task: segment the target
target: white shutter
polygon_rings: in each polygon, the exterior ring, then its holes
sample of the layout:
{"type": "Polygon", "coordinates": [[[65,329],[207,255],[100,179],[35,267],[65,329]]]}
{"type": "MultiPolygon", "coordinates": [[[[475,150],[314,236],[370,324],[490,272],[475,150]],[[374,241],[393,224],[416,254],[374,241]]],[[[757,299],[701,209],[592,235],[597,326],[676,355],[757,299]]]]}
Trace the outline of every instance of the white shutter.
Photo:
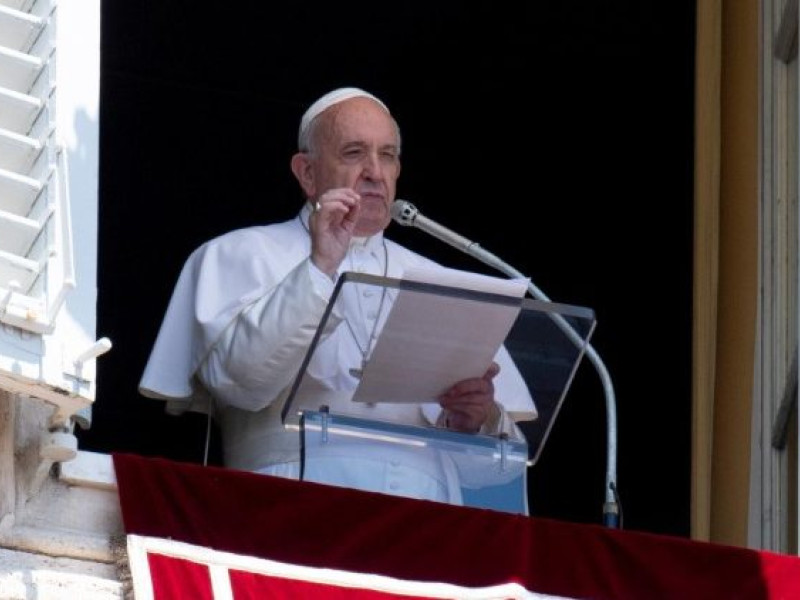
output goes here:
{"type": "Polygon", "coordinates": [[[0,0],[0,388],[46,400],[56,406],[52,425],[64,424],[75,412],[89,405],[94,397],[95,370],[93,359],[110,347],[106,339],[96,343],[97,175],[98,170],[100,12],[99,0],[0,0]]]}

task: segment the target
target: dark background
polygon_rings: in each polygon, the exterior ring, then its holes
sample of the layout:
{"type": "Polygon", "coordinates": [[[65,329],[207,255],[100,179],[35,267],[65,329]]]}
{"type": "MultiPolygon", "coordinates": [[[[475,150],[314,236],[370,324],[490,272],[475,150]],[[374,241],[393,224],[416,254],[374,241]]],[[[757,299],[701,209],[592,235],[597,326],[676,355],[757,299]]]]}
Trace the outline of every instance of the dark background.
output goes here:
{"type": "MultiPolygon", "coordinates": [[[[115,348],[98,362],[98,388],[91,429],[78,432],[82,449],[127,452],[201,462],[206,424],[196,416],[165,416],[162,403],[138,396],[137,385],[183,260],[202,241],[234,228],[293,217],[303,201],[289,170],[299,119],[308,104],[333,87],[356,85],[373,92],[389,105],[403,130],[403,169],[397,195],[413,202],[425,214],[477,242],[525,274],[553,300],[595,309],[598,325],[592,342],[614,378],[618,415],[618,478],[625,528],[689,536],[690,469],[694,2],[463,3],[459,2],[347,3],[242,1],[225,5],[183,0],[104,1],[102,8],[100,234],[98,334],[112,339],[115,348]]],[[[532,515],[586,523],[601,523],[606,459],[605,402],[599,377],[584,359],[542,455],[529,474],[532,515]]],[[[489,272],[471,259],[415,230],[392,225],[386,235],[451,266],[489,272]]]]}

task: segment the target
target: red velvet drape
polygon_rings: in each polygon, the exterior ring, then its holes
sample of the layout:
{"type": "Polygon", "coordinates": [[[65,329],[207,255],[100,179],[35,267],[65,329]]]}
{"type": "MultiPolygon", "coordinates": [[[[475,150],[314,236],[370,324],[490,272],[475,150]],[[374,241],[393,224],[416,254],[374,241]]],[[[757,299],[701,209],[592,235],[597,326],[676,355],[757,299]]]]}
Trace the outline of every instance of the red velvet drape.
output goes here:
{"type": "Polygon", "coordinates": [[[403,579],[452,583],[475,588],[515,582],[534,592],[576,598],[611,599],[759,599],[800,598],[800,558],[657,535],[534,518],[481,509],[451,506],[223,469],[120,454],[113,456],[126,533],[173,539],[210,548],[294,564],[384,575],[403,579]]]}

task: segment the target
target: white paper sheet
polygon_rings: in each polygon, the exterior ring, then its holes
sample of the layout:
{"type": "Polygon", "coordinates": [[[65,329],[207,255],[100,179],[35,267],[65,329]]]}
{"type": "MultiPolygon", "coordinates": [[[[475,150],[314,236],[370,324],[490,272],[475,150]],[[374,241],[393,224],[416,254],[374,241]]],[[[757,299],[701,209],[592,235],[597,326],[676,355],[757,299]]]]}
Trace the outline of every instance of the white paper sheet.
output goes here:
{"type": "MultiPolygon", "coordinates": [[[[355,402],[406,402],[417,403],[432,402],[454,384],[465,379],[482,376],[488,368],[514,323],[521,309],[518,303],[508,305],[450,297],[401,289],[390,311],[353,397],[355,402]]],[[[523,298],[527,289],[527,280],[512,280],[452,269],[415,269],[404,272],[403,279],[523,298]]]]}

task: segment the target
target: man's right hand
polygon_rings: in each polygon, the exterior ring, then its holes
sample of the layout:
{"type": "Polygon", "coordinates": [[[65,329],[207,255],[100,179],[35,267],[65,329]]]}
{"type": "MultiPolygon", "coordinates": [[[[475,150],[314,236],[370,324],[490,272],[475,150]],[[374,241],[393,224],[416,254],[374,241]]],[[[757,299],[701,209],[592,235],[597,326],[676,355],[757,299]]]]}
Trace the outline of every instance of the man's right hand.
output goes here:
{"type": "Polygon", "coordinates": [[[315,200],[309,200],[312,204],[312,210],[309,220],[309,224],[311,239],[311,259],[318,268],[329,276],[333,277],[347,252],[357,222],[360,205],[360,195],[350,188],[337,188],[326,191],[315,200]]]}

